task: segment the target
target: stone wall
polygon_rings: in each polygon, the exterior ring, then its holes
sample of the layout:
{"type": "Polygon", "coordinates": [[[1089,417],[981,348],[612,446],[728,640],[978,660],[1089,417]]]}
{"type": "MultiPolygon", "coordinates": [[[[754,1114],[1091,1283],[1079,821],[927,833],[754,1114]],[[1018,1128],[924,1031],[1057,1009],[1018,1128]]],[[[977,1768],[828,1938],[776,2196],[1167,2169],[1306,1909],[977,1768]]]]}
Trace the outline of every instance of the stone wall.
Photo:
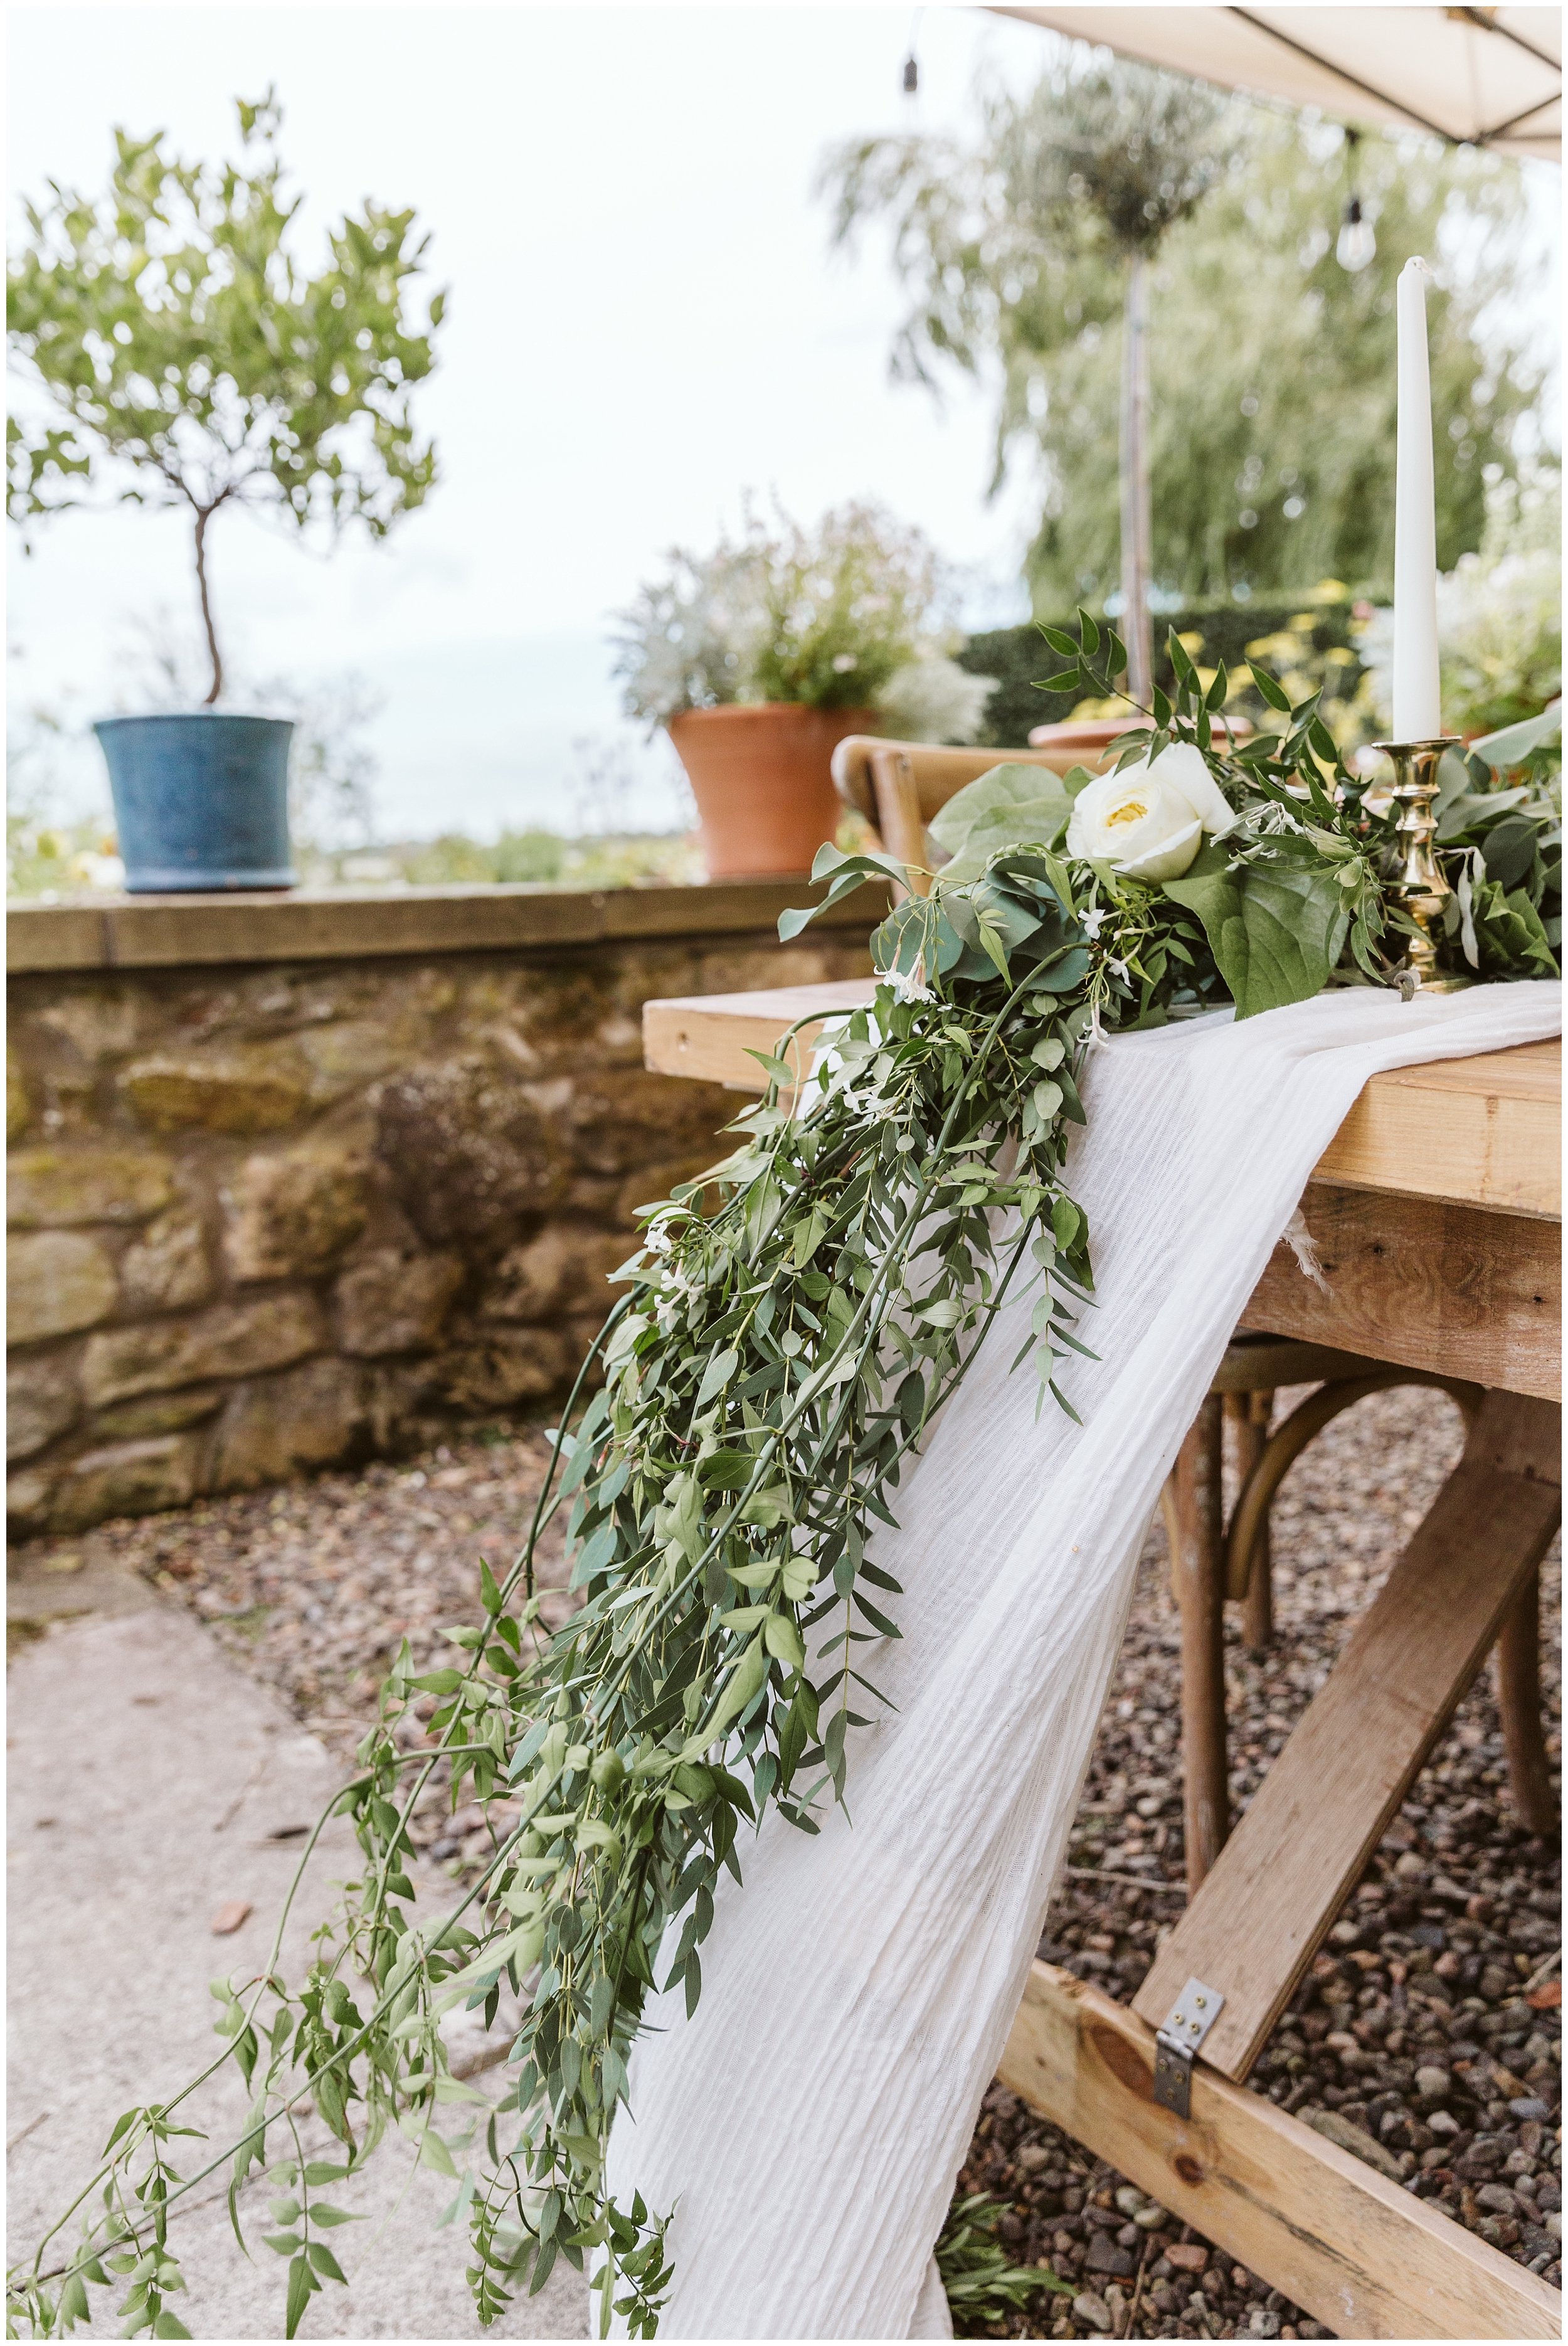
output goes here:
{"type": "Polygon", "coordinates": [[[351,899],[140,900],[113,908],[14,908],[10,925],[9,1190],[9,1514],[19,1530],[70,1529],[430,1440],[443,1427],[544,1405],[565,1386],[608,1305],[606,1276],[632,1249],[635,1210],[721,1154],[714,1136],[741,1105],[732,1093],[644,1071],[638,1022],[645,999],[838,978],[868,969],[865,913],[779,947],[773,922],[801,889],[758,884],[572,898],[505,889],[351,899]]]}

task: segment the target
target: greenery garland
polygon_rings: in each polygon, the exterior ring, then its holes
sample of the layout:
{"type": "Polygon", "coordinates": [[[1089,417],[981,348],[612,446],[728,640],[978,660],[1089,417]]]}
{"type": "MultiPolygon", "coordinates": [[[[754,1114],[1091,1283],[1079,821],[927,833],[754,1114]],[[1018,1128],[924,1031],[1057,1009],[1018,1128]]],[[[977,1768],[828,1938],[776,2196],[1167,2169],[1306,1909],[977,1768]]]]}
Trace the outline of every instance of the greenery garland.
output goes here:
{"type": "MultiPolygon", "coordinates": [[[[735,1153],[647,1216],[642,1245],[573,1393],[521,1557],[503,1582],[481,1566],[481,1621],[449,1630],[451,1666],[416,1674],[405,1642],[337,1811],[352,1818],[365,1864],[303,1985],[289,1988],[271,1959],[243,1988],[219,1982],[220,2053],[180,2095],[124,2114],[87,2188],[9,2281],[9,2334],[58,2335],[90,2319],[89,2288],[121,2284],[126,2333],[181,2338],[168,2210],[200,2182],[227,2169],[231,2215],[254,2168],[272,2189],[271,2249],[287,2261],[287,2335],[325,2280],[345,2278],[323,2234],[351,2218],[322,2194],[362,2168],[392,2127],[456,2182],[479,2320],[488,2326],[520,2286],[541,2289],[559,2258],[595,2273],[600,2326],[652,2337],[670,2276],[664,2214],[607,2198],[603,2160],[649,1992],[678,1986],[694,2012],[720,1868],[740,1877],[743,1834],[770,1804],[805,1832],[845,1790],[845,1734],[880,1702],[867,1650],[897,1635],[898,1584],[867,1550],[927,1425],[972,1360],[1004,1298],[1035,1295],[1024,1347],[1055,1402],[1092,1290],[1088,1229],[1062,1178],[1084,1054],[1101,1032],[1153,1025],[1233,1000],[1240,1016],[1340,984],[1398,983],[1410,923],[1394,899],[1396,813],[1341,762],[1311,699],[1239,751],[1214,746],[1225,672],[1207,689],[1173,638],[1176,685],[1124,740],[1120,780],[1133,782],[1174,743],[1202,758],[1205,840],[1176,873],[1156,880],[1074,852],[1074,814],[1092,777],[1005,766],[959,794],[932,829],[950,858],[929,894],[901,902],[872,939],[882,983],[799,1094],[789,1059],[765,1056],[766,1096],[738,1120],[735,1153]],[[451,1916],[416,1921],[408,1820],[437,1766],[449,1770],[452,1802],[520,1801],[521,1813],[451,1916]],[[451,2075],[440,2023],[459,2004],[494,2022],[504,1990],[522,2001],[507,2096],[452,2145],[434,2125],[445,2106],[483,2098],[451,2075]],[[187,2174],[170,2157],[188,2096],[230,2060],[253,2096],[243,2137],[187,2174]],[[552,1636],[542,1625],[533,1563],[544,1527],[564,1509],[580,1608],[552,1636]],[[326,2161],[301,2147],[295,2112],[307,2096],[343,2150],[326,2161]]],[[[1488,976],[1554,974],[1560,930],[1561,837],[1539,720],[1491,749],[1526,779],[1501,790],[1484,760],[1455,760],[1441,801],[1441,855],[1455,890],[1443,954],[1488,976]]],[[[1047,631],[1070,668],[1053,688],[1106,695],[1125,655],[1082,613],[1078,638],[1047,631]]],[[[828,902],[901,867],[823,850],[828,902]]],[[[1286,699],[1271,677],[1253,675],[1271,708],[1286,699]]]]}

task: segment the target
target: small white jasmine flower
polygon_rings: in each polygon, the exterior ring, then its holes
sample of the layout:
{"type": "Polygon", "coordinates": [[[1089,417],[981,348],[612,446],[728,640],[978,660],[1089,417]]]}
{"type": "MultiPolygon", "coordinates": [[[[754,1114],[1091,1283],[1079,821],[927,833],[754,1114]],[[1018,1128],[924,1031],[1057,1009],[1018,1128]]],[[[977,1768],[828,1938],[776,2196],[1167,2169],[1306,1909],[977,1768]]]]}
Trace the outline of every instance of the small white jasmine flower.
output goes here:
{"type": "Polygon", "coordinates": [[[1127,963],[1114,956],[1107,956],[1107,967],[1120,979],[1126,980],[1128,975],[1127,963]]]}
{"type": "Polygon", "coordinates": [[[1084,932],[1092,941],[1097,939],[1101,928],[1106,917],[1106,907],[1096,905],[1086,909],[1079,917],[1084,932]]]}
{"type": "Polygon", "coordinates": [[[894,969],[884,974],[901,1000],[913,1002],[933,1002],[937,997],[924,980],[923,961],[917,961],[914,970],[909,972],[894,969]]]}

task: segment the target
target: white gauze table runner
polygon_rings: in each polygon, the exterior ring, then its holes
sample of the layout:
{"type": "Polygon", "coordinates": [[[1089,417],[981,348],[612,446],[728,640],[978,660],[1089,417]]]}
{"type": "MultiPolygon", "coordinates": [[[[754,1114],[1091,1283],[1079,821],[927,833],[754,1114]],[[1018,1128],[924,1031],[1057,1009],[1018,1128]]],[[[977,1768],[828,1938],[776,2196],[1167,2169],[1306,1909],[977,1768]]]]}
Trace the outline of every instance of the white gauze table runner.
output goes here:
{"type": "Polygon", "coordinates": [[[738,1851],[744,1887],[725,1877],[703,1957],[703,1997],[690,2024],[679,1993],[653,2000],[608,2161],[616,2197],[677,2212],[669,2237],[676,2273],[661,2338],[820,2340],[952,2335],[932,2252],[974,2121],[1023,1991],[1124,1627],[1136,1560],[1161,1487],[1247,1300],[1320,1155],[1369,1076],[1380,1070],[1542,1039],[1560,1031],[1560,985],[1538,981],[1415,999],[1369,990],[1337,993],[1236,1025],[1227,1013],[1107,1044],[1092,1054],[1084,1087],[1089,1123],[1068,1166],[1069,1188],[1089,1214],[1098,1300],[1079,1331],[1100,1357],[1063,1370],[1082,1428],[1047,1403],[1037,1421],[1034,1368],[1008,1374],[1031,1305],[1003,1312],[893,1503],[901,1529],[879,1532],[871,1552],[906,1592],[888,1604],[902,1639],[855,1650],[898,1710],[850,1738],[849,1820],[833,1810],[815,1839],[770,1819],[738,1851]]]}

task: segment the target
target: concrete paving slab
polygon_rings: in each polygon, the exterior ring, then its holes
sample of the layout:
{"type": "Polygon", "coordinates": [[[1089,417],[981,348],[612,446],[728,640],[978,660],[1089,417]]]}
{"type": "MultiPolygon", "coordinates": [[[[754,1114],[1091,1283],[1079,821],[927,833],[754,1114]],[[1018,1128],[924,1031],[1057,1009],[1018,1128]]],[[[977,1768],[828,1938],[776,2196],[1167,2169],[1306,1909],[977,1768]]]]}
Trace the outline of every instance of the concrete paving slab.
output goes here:
{"type": "MultiPolygon", "coordinates": [[[[91,2174],[111,2126],[124,2108],[174,2091],[214,2054],[210,1978],[249,1974],[264,1961],[303,1837],[339,1779],[326,1752],[262,1688],[230,1665],[199,1624],[137,1591],[107,1591],[104,1610],[73,1611],[93,1591],[73,1589],[50,1623],[39,1592],[16,1608],[36,1629],[9,1669],[9,2258],[25,2255],[91,2174]],[[249,1918],[231,1935],[213,1936],[213,1917],[235,1902],[250,1905],[249,1918]]],[[[466,2230],[434,2227],[453,2186],[413,2166],[412,2147],[388,2143],[358,2187],[334,2187],[334,2199],[372,2218],[331,2235],[351,2288],[328,2285],[308,2309],[300,2334],[322,2338],[459,2340],[482,2336],[464,2282],[466,2230]]],[[[247,2198],[254,2263],[240,2258],[217,2176],[170,2222],[189,2283],[180,2317],[198,2340],[282,2338],[285,2264],[260,2244],[271,2221],[254,2185],[247,2198]]],[[[336,1823],[317,1857],[284,1942],[284,1970],[297,1977],[308,1957],[310,1933],[329,1912],[359,1852],[346,1824],[336,1823]]],[[[514,2302],[489,2336],[579,2340],[587,2334],[586,2293],[579,2276],[560,2268],[537,2299],[514,2302]]],[[[192,2106],[218,2149],[240,2131],[246,2099],[239,2076],[228,2071],[192,2106]]],[[[96,2328],[114,2329],[111,2300],[94,2290],[96,2328]]],[[[189,2142],[188,2174],[212,2154],[189,2142]]]]}

